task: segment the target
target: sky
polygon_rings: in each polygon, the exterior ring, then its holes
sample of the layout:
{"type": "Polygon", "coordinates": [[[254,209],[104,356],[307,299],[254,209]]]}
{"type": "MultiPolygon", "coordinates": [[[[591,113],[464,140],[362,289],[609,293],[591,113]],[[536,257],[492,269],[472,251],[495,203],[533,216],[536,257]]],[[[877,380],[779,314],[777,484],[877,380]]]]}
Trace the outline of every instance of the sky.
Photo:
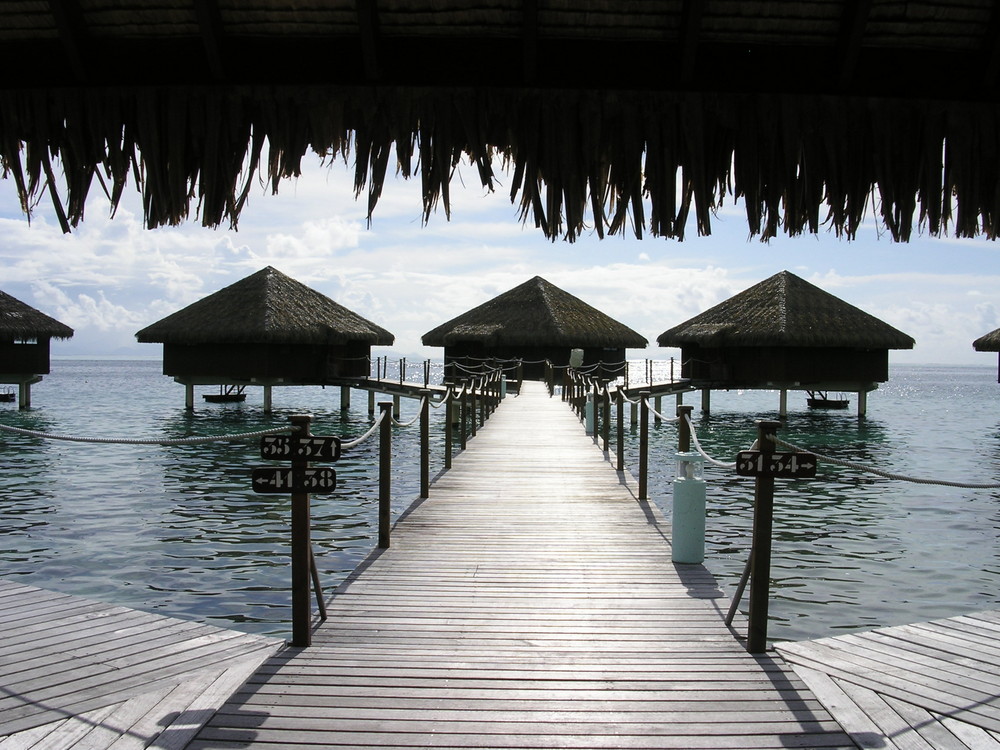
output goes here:
{"type": "Polygon", "coordinates": [[[915,349],[890,351],[890,363],[996,365],[996,354],[974,352],[971,341],[1000,326],[1000,244],[984,240],[916,237],[906,244],[892,242],[869,216],[854,242],[838,239],[830,232],[763,242],[748,235],[743,209],[729,198],[714,220],[712,235],[699,238],[692,227],[683,242],[658,238],[609,237],[601,240],[589,232],[573,243],[547,240],[530,222],[523,226],[503,186],[491,194],[480,187],[475,168],[461,167],[454,180],[450,221],[440,206],[423,225],[419,180],[388,180],[370,226],[365,218],[365,199],[354,200],[352,164],[321,165],[317,157],[297,180],[283,181],[276,197],[264,183],[254,189],[236,230],[202,228],[195,218],[178,227],[144,230],[139,196],[132,185],[113,219],[101,188],[94,186],[83,223],[68,236],[61,232],[46,194],[27,221],[20,209],[12,179],[0,181],[0,289],[75,329],[72,340],[52,342],[52,357],[161,357],[161,345],[136,343],[135,332],[177,310],[270,265],[391,331],[396,336],[393,348],[377,348],[373,354],[441,359],[442,350],[420,345],[423,333],[538,274],[640,333],[651,341],[647,350],[630,350],[629,356],[663,359],[679,355],[679,350],[657,347],[658,334],[782,270],[788,270],[917,339],[915,349]]]}

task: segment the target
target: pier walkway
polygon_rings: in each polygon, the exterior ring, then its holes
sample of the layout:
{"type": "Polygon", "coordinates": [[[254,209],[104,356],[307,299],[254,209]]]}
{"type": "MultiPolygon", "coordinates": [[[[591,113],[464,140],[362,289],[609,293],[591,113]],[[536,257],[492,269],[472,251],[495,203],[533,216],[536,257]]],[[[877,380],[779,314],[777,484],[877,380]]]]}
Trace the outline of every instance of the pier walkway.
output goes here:
{"type": "Polygon", "coordinates": [[[611,468],[565,403],[550,398],[539,383],[526,383],[521,396],[508,398],[447,472],[433,483],[429,498],[414,505],[394,527],[391,549],[374,552],[337,591],[309,649],[286,649],[271,657],[201,730],[189,748],[315,748],[321,746],[475,748],[722,748],[855,747],[793,671],[775,658],[750,656],[722,621],[727,604],[705,567],[672,564],[668,530],[656,509],[637,500],[631,480],[611,468]]]}

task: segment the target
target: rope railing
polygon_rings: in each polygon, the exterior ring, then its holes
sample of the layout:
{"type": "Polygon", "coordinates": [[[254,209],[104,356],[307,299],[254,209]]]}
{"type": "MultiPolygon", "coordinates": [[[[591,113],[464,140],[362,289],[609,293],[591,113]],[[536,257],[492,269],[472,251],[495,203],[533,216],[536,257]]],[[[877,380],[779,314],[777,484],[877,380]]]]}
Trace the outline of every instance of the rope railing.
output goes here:
{"type": "Polygon", "coordinates": [[[37,431],[5,425],[0,425],[0,430],[42,439],[82,443],[137,445],[194,445],[215,442],[238,442],[266,436],[293,432],[299,429],[291,426],[273,428],[251,432],[220,435],[198,436],[183,438],[143,438],[78,436],[62,435],[37,431]]]}
{"type": "Polygon", "coordinates": [[[385,417],[385,413],[382,413],[375,419],[373,424],[369,430],[359,437],[348,442],[341,442],[341,451],[347,451],[361,444],[371,437],[379,428],[385,417]]]}
{"type": "Polygon", "coordinates": [[[730,470],[735,470],[736,466],[736,462],[724,462],[714,458],[707,453],[703,448],[697,436],[696,430],[688,412],[684,416],[685,421],[689,428],[691,441],[699,454],[709,463],[718,467],[730,470]]]}
{"type": "Polygon", "coordinates": [[[777,445],[798,452],[809,452],[819,460],[833,464],[880,476],[887,479],[913,483],[973,489],[1000,489],[1000,483],[973,483],[924,478],[916,477],[883,470],[855,462],[839,459],[791,444],[772,435],[771,439],[777,445]]]}
{"type": "Polygon", "coordinates": [[[419,420],[423,409],[430,401],[424,396],[420,402],[417,415],[411,420],[405,423],[397,420],[393,417],[391,422],[394,426],[406,428],[413,425],[419,420]]]}
{"type": "Polygon", "coordinates": [[[648,397],[641,397],[640,399],[645,406],[649,411],[652,414],[658,419],[666,423],[676,423],[680,421],[680,416],[671,417],[667,417],[662,414],[653,407],[648,404],[648,397]]]}

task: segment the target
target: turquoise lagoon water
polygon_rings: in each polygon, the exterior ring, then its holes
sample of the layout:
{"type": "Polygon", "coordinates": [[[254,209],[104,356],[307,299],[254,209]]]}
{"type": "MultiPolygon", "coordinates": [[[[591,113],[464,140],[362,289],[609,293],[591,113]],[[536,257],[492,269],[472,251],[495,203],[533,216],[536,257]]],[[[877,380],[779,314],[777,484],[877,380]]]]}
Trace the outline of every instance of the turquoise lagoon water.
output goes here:
{"type": "MultiPolygon", "coordinates": [[[[251,468],[276,464],[260,459],[256,441],[182,446],[82,444],[0,433],[0,577],[155,612],[282,636],[289,633],[288,497],[253,493],[248,480],[251,468]]],[[[1000,607],[1000,491],[947,487],[898,481],[824,463],[816,480],[777,481],[770,635],[794,640],[1000,607]]],[[[1000,482],[1000,392],[994,364],[977,367],[893,366],[890,381],[869,396],[868,418],[859,422],[853,408],[845,412],[808,411],[804,394],[792,393],[780,438],[823,454],[914,477],[978,483],[1000,482]]],[[[341,410],[339,388],[275,388],[272,414],[264,414],[259,389],[249,389],[245,404],[197,404],[193,413],[183,409],[183,388],[161,374],[159,361],[54,360],[52,373],[32,389],[32,410],[0,404],[2,423],[60,435],[167,438],[253,431],[287,424],[290,414],[312,412],[314,434],[359,435],[369,428],[367,393],[354,391],[350,410],[341,410]]],[[[333,589],[372,549],[376,533],[377,462],[375,441],[369,440],[337,462],[338,488],[334,495],[313,495],[314,545],[324,588],[333,589]]],[[[753,481],[707,465],[708,504],[706,562],[725,592],[732,593],[749,553],[753,481]]],[[[727,462],[754,440],[756,419],[776,417],[777,392],[713,392],[711,415],[700,415],[700,397],[691,393],[698,437],[710,455],[727,462]]],[[[396,427],[393,444],[394,514],[401,512],[417,495],[417,431],[396,427]]],[[[652,426],[650,495],[669,516],[676,428],[668,423],[652,426]]],[[[443,410],[432,410],[432,476],[443,467],[443,410]]],[[[626,424],[627,465],[637,471],[636,429],[626,424]]],[[[416,416],[416,401],[402,400],[403,422],[416,416]]],[[[673,412],[673,399],[663,399],[663,412],[673,412]]]]}

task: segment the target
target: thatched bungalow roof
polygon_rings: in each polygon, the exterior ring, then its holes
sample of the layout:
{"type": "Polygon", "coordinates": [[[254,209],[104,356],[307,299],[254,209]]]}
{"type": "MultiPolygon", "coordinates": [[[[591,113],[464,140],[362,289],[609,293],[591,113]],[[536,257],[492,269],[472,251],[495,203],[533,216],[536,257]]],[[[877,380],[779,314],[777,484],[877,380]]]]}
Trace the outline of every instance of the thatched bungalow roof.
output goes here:
{"type": "Polygon", "coordinates": [[[914,345],[914,339],[882,321],[787,271],[782,271],[681,324],[662,333],[656,340],[660,346],[681,346],[694,344],[709,347],[838,347],[873,349],[911,349],[914,345]]]}
{"type": "Polygon", "coordinates": [[[588,0],[393,1],[357,0],[223,2],[219,0],[8,0],[0,5],[0,65],[11,74],[0,85],[0,159],[4,176],[14,181],[26,212],[40,194],[48,191],[65,230],[82,220],[87,193],[96,186],[116,206],[129,181],[141,190],[147,226],[179,223],[196,214],[204,225],[236,224],[259,174],[276,189],[283,178],[297,175],[307,153],[353,160],[355,188],[373,212],[387,174],[420,175],[425,217],[440,203],[449,211],[449,184],[463,159],[490,190],[502,183],[523,216],[551,238],[632,231],[682,239],[690,215],[700,233],[711,232],[712,211],[725,199],[744,198],[749,231],[764,237],[829,229],[851,239],[870,208],[895,239],[908,240],[915,225],[928,233],[996,237],[1000,223],[1000,5],[990,0],[739,0],[588,0]],[[493,170],[499,163],[512,173],[498,182],[493,170]]]}
{"type": "Polygon", "coordinates": [[[1000,352],[1000,328],[999,328],[977,339],[973,342],[973,346],[976,351],[989,352],[1000,352]]]}
{"type": "Polygon", "coordinates": [[[182,309],[139,331],[135,336],[140,343],[184,344],[295,344],[340,345],[353,341],[376,345],[391,345],[395,339],[391,333],[358,315],[329,298],[269,266],[182,309]]]}
{"type": "Polygon", "coordinates": [[[425,346],[451,346],[466,342],[480,343],[492,347],[523,346],[537,347],[620,348],[644,348],[649,343],[643,336],[539,276],[535,276],[522,284],[446,322],[423,335],[422,342],[425,346]]]}
{"type": "Polygon", "coordinates": [[[70,339],[74,334],[73,329],[66,325],[4,292],[0,291],[0,338],[5,339],[70,339]]]}

